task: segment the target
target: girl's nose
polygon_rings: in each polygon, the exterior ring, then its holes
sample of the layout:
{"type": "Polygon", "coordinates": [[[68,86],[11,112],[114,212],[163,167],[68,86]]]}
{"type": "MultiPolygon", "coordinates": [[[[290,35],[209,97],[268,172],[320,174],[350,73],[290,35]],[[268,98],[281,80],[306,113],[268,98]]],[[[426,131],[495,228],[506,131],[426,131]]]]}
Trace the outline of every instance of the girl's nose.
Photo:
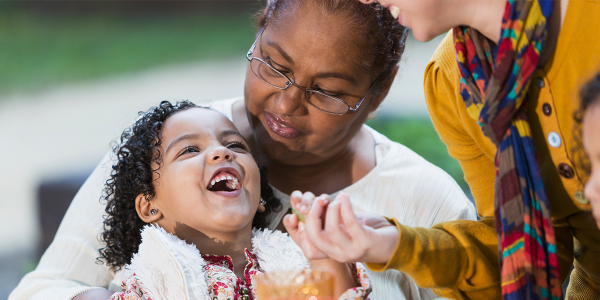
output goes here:
{"type": "Polygon", "coordinates": [[[224,161],[232,161],[233,159],[233,154],[228,148],[220,146],[215,148],[214,147],[214,151],[209,152],[209,160],[208,158],[209,163],[218,163],[224,161]]]}

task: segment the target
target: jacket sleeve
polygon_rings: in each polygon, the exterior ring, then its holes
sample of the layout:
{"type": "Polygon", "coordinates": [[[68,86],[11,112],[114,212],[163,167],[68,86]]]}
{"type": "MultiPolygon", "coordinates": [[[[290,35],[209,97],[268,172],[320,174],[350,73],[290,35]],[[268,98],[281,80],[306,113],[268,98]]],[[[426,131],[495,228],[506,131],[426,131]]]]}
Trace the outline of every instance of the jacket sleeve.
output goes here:
{"type": "Polygon", "coordinates": [[[93,172],[78,192],[68,209],[57,232],[53,241],[42,257],[36,269],[25,276],[9,296],[9,300],[34,299],[52,299],[69,300],[86,291],[98,288],[106,288],[115,275],[105,264],[98,260],[100,255],[99,250],[102,246],[99,239],[103,229],[104,206],[100,201],[105,181],[110,176],[112,162],[108,153],[93,172]]]}
{"type": "Polygon", "coordinates": [[[470,299],[488,297],[495,300],[500,294],[500,277],[497,250],[497,241],[494,224],[494,189],[495,171],[494,162],[495,148],[491,142],[484,137],[475,121],[469,116],[458,91],[458,85],[460,77],[455,58],[452,35],[450,32],[439,47],[426,69],[424,82],[425,96],[432,121],[441,139],[446,145],[451,156],[459,161],[474,197],[480,221],[456,221],[440,223],[428,229],[407,227],[392,219],[400,233],[400,240],[395,254],[387,264],[366,264],[371,270],[380,271],[390,268],[404,272],[411,276],[419,287],[433,288],[436,294],[459,299],[470,299]]]}

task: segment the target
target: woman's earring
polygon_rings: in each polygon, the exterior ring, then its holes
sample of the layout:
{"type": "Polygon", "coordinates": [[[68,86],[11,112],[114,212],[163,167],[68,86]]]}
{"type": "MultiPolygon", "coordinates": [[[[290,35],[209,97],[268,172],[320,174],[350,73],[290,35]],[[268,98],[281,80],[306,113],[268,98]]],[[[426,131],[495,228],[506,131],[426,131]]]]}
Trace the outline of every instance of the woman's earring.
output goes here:
{"type": "Polygon", "coordinates": [[[265,200],[261,198],[259,202],[260,205],[262,206],[266,206],[266,201],[265,200]]]}
{"type": "Polygon", "coordinates": [[[157,212],[157,210],[155,209],[151,209],[150,212],[151,215],[155,215],[157,212]]]}

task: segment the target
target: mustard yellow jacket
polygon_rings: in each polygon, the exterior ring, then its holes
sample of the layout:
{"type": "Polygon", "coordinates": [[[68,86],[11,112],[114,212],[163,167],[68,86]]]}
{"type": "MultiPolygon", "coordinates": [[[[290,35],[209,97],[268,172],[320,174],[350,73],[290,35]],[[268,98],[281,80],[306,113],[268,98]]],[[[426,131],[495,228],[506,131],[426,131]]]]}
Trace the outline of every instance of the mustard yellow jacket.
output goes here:
{"type": "MultiPolygon", "coordinates": [[[[497,240],[494,225],[494,186],[495,174],[494,159],[497,148],[483,134],[479,126],[468,114],[459,92],[459,73],[451,32],[440,45],[426,69],[424,81],[426,102],[434,125],[442,141],[447,145],[450,155],[459,161],[474,197],[480,221],[456,221],[439,224],[429,229],[409,227],[396,223],[400,233],[400,240],[394,256],[387,264],[367,264],[373,270],[397,269],[410,275],[420,287],[433,288],[436,294],[457,299],[499,299],[501,294],[499,266],[497,252],[497,240]]],[[[567,299],[600,299],[600,233],[589,211],[590,205],[581,192],[587,176],[578,162],[581,149],[574,137],[574,113],[579,103],[578,90],[600,67],[600,0],[571,0],[553,57],[546,66],[535,71],[528,97],[528,115],[551,208],[552,220],[555,227],[562,279],[566,279],[575,261],[567,299]]]]}

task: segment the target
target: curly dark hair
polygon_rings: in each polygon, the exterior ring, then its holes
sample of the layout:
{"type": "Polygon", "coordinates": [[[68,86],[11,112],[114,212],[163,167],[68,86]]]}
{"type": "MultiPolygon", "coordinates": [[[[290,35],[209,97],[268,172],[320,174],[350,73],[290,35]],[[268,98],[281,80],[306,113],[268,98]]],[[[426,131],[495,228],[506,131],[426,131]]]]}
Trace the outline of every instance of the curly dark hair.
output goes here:
{"type": "Polygon", "coordinates": [[[275,23],[295,14],[294,9],[303,5],[319,8],[332,15],[343,15],[347,20],[343,25],[353,29],[356,35],[364,36],[365,47],[362,47],[366,57],[370,57],[370,61],[363,62],[370,68],[369,72],[378,80],[373,88],[373,95],[377,95],[392,79],[392,72],[398,64],[405,49],[406,40],[409,34],[409,29],[399,24],[397,20],[392,17],[389,11],[378,3],[363,4],[356,0],[268,0],[266,8],[261,9],[255,16],[256,26],[260,29],[264,28],[269,22],[275,23]],[[288,11],[292,14],[284,14],[288,11]]]}
{"type": "MultiPolygon", "coordinates": [[[[179,102],[174,105],[167,101],[163,101],[157,106],[152,108],[146,112],[140,112],[137,120],[131,128],[125,129],[120,138],[120,142],[112,148],[118,160],[113,166],[110,178],[106,181],[102,199],[106,201],[104,229],[100,239],[107,245],[100,250],[101,258],[115,270],[131,262],[132,257],[136,253],[141,242],[141,230],[146,223],[139,218],[135,206],[135,200],[138,195],[143,194],[149,202],[155,195],[153,174],[158,174],[162,160],[160,149],[161,141],[160,136],[165,120],[177,113],[192,108],[199,108],[210,109],[206,107],[200,107],[188,101],[179,102]]],[[[274,196],[272,188],[268,185],[266,168],[260,166],[261,196],[266,202],[264,213],[257,212],[253,220],[253,228],[267,228],[267,215],[280,209],[281,204],[274,196]]]]}
{"type": "Polygon", "coordinates": [[[585,112],[592,106],[600,103],[600,72],[599,72],[581,88],[579,95],[580,99],[580,103],[579,107],[574,114],[575,126],[574,130],[575,148],[573,152],[573,155],[576,161],[583,169],[583,171],[586,178],[591,172],[591,166],[588,158],[583,150],[582,135],[582,125],[585,112]]]}

